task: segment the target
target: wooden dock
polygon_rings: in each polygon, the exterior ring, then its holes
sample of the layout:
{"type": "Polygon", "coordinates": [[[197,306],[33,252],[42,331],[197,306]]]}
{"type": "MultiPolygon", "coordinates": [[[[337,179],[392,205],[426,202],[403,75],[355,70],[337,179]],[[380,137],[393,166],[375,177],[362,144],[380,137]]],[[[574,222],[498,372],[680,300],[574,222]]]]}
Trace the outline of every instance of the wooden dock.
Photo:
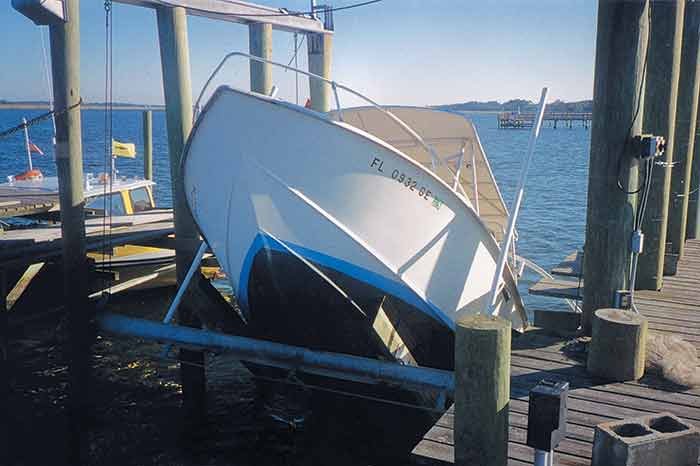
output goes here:
{"type": "MultiPolygon", "coordinates": [[[[549,112],[544,114],[543,125],[548,123],[555,129],[561,125],[571,128],[576,124],[580,124],[583,128],[588,128],[592,120],[592,113],[549,112]]],[[[535,113],[506,112],[502,112],[497,115],[498,124],[498,128],[511,129],[522,129],[531,128],[535,119],[535,113]]]]}
{"type": "MultiPolygon", "coordinates": [[[[98,217],[85,219],[86,237],[86,247],[88,251],[101,249],[106,246],[110,248],[125,244],[153,244],[165,241],[174,231],[172,209],[159,209],[126,216],[114,216],[104,224],[105,219],[98,217]],[[105,227],[109,229],[105,235],[105,227]]],[[[26,265],[60,256],[62,251],[61,226],[58,224],[32,228],[13,230],[0,233],[0,263],[5,267],[17,265],[26,265]]]]}
{"type": "Polygon", "coordinates": [[[39,214],[48,212],[58,207],[58,194],[39,189],[33,190],[19,190],[11,186],[0,186],[0,219],[5,218],[39,214]]]}
{"type": "MultiPolygon", "coordinates": [[[[567,436],[556,450],[556,465],[583,466],[590,465],[594,430],[599,423],[666,411],[673,413],[700,427],[700,389],[689,390],[672,384],[653,374],[648,374],[638,382],[611,383],[589,376],[585,369],[585,354],[581,349],[582,344],[568,345],[566,341],[540,330],[533,330],[514,340],[512,344],[509,464],[513,466],[533,464],[533,450],[526,445],[528,401],[529,390],[543,379],[568,380],[571,385],[568,402],[567,436]]],[[[700,348],[700,271],[700,240],[688,240],[684,258],[680,261],[677,275],[665,278],[662,292],[645,291],[635,294],[638,308],[648,318],[650,331],[676,334],[700,348]]],[[[433,427],[413,451],[412,462],[424,465],[449,464],[454,462],[453,439],[453,414],[451,408],[433,427]]]]}

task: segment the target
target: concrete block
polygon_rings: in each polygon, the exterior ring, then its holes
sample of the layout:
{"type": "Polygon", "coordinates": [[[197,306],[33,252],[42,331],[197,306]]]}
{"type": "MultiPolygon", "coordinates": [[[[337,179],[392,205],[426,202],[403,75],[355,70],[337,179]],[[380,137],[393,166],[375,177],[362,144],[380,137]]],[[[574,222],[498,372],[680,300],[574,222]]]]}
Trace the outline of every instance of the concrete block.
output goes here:
{"type": "Polygon", "coordinates": [[[574,332],[578,330],[581,320],[581,313],[568,311],[562,311],[540,310],[535,309],[534,312],[534,326],[550,330],[569,332],[574,332]]]}
{"type": "Polygon", "coordinates": [[[636,418],[599,424],[596,428],[591,466],[697,466],[700,452],[700,433],[696,427],[669,413],[662,413],[636,418]]]}

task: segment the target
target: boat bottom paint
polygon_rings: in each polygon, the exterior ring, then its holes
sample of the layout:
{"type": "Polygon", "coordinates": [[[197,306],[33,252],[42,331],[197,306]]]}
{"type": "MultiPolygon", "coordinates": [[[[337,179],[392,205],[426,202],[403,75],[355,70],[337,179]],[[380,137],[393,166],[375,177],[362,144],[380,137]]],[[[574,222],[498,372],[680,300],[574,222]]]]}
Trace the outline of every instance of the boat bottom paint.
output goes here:
{"type": "MultiPolygon", "coordinates": [[[[292,255],[274,250],[262,249],[253,257],[248,285],[248,336],[319,350],[338,352],[404,363],[408,352],[419,365],[448,369],[453,369],[454,336],[452,331],[423,312],[392,296],[385,296],[383,291],[329,268],[314,264],[354,300],[362,312],[308,266],[292,255]],[[375,320],[383,313],[407,347],[403,352],[395,350],[376,330],[375,320]]],[[[295,376],[310,386],[321,387],[313,392],[309,400],[310,418],[305,423],[306,428],[323,432],[325,437],[340,440],[346,437],[358,443],[357,455],[380,463],[401,457],[408,457],[413,447],[439,418],[442,412],[436,408],[440,394],[430,391],[418,392],[387,384],[368,385],[298,372],[295,376]]],[[[258,383],[265,399],[292,389],[285,384],[271,383],[269,379],[287,380],[289,374],[278,369],[246,364],[253,373],[261,377],[258,383]]],[[[449,399],[443,403],[442,408],[448,407],[449,399]]]]}
{"type": "Polygon", "coordinates": [[[343,295],[300,259],[284,252],[262,249],[254,256],[247,288],[248,320],[251,333],[261,338],[317,350],[330,351],[380,359],[409,361],[400,354],[408,351],[417,365],[449,370],[453,369],[454,349],[454,335],[451,329],[395,296],[386,295],[384,291],[333,269],[314,264],[348,296],[343,295]],[[392,346],[377,330],[377,321],[381,318],[385,319],[405,345],[405,351],[392,346]]]}

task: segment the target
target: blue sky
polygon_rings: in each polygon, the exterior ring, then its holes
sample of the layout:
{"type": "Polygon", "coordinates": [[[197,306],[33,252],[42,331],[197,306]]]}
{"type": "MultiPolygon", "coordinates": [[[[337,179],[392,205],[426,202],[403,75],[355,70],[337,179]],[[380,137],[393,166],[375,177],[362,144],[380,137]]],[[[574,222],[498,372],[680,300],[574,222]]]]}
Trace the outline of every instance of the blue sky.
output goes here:
{"type": "MultiPolygon", "coordinates": [[[[575,100],[590,98],[592,94],[595,42],[596,0],[385,0],[378,4],[336,13],[333,61],[333,77],[382,103],[428,105],[476,100],[504,100],[521,97],[536,100],[543,85],[550,86],[552,99],[575,100]]],[[[162,103],[163,96],[155,14],[153,10],[114,4],[114,101],[162,103]]],[[[0,99],[45,99],[47,95],[42,62],[41,36],[39,28],[11,8],[9,0],[0,2],[0,24],[2,28],[2,45],[0,49],[0,99]]],[[[226,52],[248,50],[248,32],[245,26],[190,17],[189,32],[193,87],[196,96],[211,71],[226,52]]],[[[102,0],[81,0],[81,58],[82,94],[86,101],[104,101],[104,12],[102,0]]],[[[293,34],[275,31],[273,35],[273,59],[287,63],[293,55],[293,34]]],[[[247,87],[247,64],[240,60],[226,68],[220,81],[247,87]]],[[[283,96],[294,98],[294,74],[275,71],[273,78],[283,96]]],[[[261,3],[297,10],[308,10],[309,0],[257,0],[261,3]]],[[[299,67],[306,67],[306,45],[299,55],[299,67]]],[[[336,6],[348,5],[356,0],[337,0],[330,2],[336,6]]],[[[306,80],[300,79],[301,99],[307,92],[306,80]]]]}

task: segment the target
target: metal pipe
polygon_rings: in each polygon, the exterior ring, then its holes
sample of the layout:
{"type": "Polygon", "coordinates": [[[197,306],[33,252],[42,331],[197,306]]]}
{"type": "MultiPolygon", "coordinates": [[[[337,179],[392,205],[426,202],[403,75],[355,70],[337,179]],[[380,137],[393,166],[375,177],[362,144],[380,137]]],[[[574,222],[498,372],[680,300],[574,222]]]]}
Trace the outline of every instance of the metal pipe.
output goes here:
{"type": "Polygon", "coordinates": [[[472,170],[473,184],[474,200],[474,204],[477,215],[480,215],[479,201],[478,194],[478,183],[476,163],[475,152],[472,146],[472,170]]]}
{"type": "Polygon", "coordinates": [[[183,280],[180,284],[177,292],[163,320],[165,324],[171,322],[186,290],[187,290],[188,286],[196,271],[197,271],[207,247],[207,243],[203,240],[194,257],[192,262],[183,280]]]}
{"type": "Polygon", "coordinates": [[[33,169],[32,163],[31,150],[29,144],[28,127],[26,118],[23,117],[22,120],[24,126],[24,130],[25,144],[28,160],[29,171],[33,169]]]}
{"type": "Polygon", "coordinates": [[[144,178],[151,181],[153,178],[153,155],[152,147],[153,149],[152,140],[152,110],[145,110],[142,114],[143,137],[144,149],[144,178]]]}
{"type": "Polygon", "coordinates": [[[547,451],[539,450],[535,449],[534,466],[553,466],[554,462],[554,451],[547,451]]]}
{"type": "Polygon", "coordinates": [[[334,93],[334,97],[336,102],[338,117],[341,122],[343,121],[342,111],[341,107],[338,93],[337,86],[335,82],[333,82],[332,85],[332,89],[334,93]]]}
{"type": "Polygon", "coordinates": [[[505,267],[507,259],[509,246],[513,238],[515,230],[515,226],[524,194],[524,188],[530,164],[534,155],[535,145],[541,128],[548,92],[548,88],[544,87],[542,91],[536,119],[533,125],[529,140],[528,149],[521,171],[513,209],[510,215],[505,237],[501,245],[501,249],[497,265],[497,269],[492,282],[489,313],[495,312],[495,306],[498,294],[499,286],[505,267]]]}
{"type": "Polygon", "coordinates": [[[222,350],[230,351],[240,359],[248,362],[292,370],[298,370],[319,375],[366,383],[390,383],[417,390],[431,389],[453,393],[454,389],[453,373],[449,371],[404,365],[356,356],[312,350],[263,340],[254,339],[176,325],[169,325],[158,322],[111,313],[102,313],[97,316],[97,324],[101,329],[112,333],[171,343],[199,349],[222,350]]]}

